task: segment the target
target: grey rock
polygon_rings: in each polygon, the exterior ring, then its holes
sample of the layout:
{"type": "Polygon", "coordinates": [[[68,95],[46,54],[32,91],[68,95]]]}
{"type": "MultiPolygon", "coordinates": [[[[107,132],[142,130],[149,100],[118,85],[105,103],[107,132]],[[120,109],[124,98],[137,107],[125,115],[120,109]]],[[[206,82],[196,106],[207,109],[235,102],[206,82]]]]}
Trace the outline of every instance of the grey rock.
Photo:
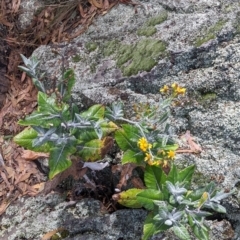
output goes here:
{"type": "Polygon", "coordinates": [[[102,203],[93,199],[85,199],[74,202],[66,202],[63,197],[57,194],[51,194],[47,196],[39,196],[35,198],[21,199],[8,208],[5,214],[1,218],[1,228],[0,235],[1,239],[5,239],[12,240],[24,238],[27,239],[40,239],[48,232],[59,228],[63,228],[65,232],[65,239],[104,239],[140,239],[142,231],[143,221],[146,216],[146,212],[143,210],[125,210],[117,211],[112,214],[108,214],[104,213],[102,203]]]}

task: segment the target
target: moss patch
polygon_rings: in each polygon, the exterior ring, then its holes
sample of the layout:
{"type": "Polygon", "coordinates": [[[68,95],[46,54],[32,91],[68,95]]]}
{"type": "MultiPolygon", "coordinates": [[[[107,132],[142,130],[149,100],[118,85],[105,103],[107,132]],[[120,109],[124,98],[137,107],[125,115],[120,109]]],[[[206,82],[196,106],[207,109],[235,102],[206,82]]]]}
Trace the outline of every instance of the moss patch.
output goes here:
{"type": "Polygon", "coordinates": [[[92,42],[88,42],[88,44],[87,42],[85,46],[88,51],[91,52],[95,51],[98,46],[96,43],[92,42]]]}
{"type": "Polygon", "coordinates": [[[122,45],[119,49],[116,57],[117,59],[117,65],[122,71],[124,76],[128,76],[135,75],[140,71],[149,71],[156,65],[158,60],[160,56],[164,56],[164,53],[166,49],[166,44],[159,40],[151,39],[145,39],[140,41],[134,45],[122,45]]]}
{"type": "Polygon", "coordinates": [[[148,37],[151,36],[157,32],[157,29],[155,27],[151,26],[149,27],[144,27],[140,29],[138,29],[137,34],[139,36],[144,36],[148,37]]]}
{"type": "Polygon", "coordinates": [[[207,30],[203,37],[200,37],[195,40],[195,44],[193,44],[197,47],[201,46],[203,43],[207,42],[212,39],[215,39],[217,35],[218,32],[220,32],[227,21],[225,20],[221,20],[219,21],[213,26],[207,29],[207,30]]]}
{"type": "Polygon", "coordinates": [[[168,16],[167,12],[165,10],[164,12],[156,16],[149,19],[146,24],[148,26],[154,26],[160,24],[166,20],[168,16]]]}
{"type": "Polygon", "coordinates": [[[114,54],[119,47],[120,46],[120,42],[117,40],[114,40],[106,42],[105,43],[103,46],[103,55],[106,57],[111,55],[114,54]]]}
{"type": "Polygon", "coordinates": [[[137,34],[139,36],[144,36],[148,37],[151,36],[157,32],[157,29],[154,27],[159,24],[160,24],[166,20],[168,16],[167,12],[165,10],[164,12],[156,16],[151,18],[146,22],[142,28],[138,29],[137,34]]]}
{"type": "Polygon", "coordinates": [[[208,108],[214,106],[211,103],[215,101],[217,98],[217,94],[213,92],[209,92],[203,93],[197,92],[196,94],[191,97],[194,99],[201,105],[205,108],[208,108]]]}
{"type": "Polygon", "coordinates": [[[236,18],[234,25],[233,25],[235,29],[235,35],[240,34],[240,10],[238,13],[237,11],[236,18]]]}
{"type": "Polygon", "coordinates": [[[140,71],[150,71],[157,63],[160,57],[164,57],[167,56],[166,48],[167,44],[162,41],[149,38],[144,39],[132,45],[123,44],[116,40],[105,42],[101,47],[103,55],[106,56],[114,55],[114,59],[116,60],[116,65],[121,69],[124,76],[128,76],[135,75],[140,71]]]}

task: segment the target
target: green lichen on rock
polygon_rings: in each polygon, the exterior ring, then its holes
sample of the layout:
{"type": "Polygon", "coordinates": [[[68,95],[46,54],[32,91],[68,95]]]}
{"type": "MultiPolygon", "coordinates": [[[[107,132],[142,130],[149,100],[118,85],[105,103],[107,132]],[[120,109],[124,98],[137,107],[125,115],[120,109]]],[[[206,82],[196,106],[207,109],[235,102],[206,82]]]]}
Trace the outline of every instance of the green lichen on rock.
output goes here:
{"type": "Polygon", "coordinates": [[[144,39],[140,41],[133,45],[121,45],[118,50],[116,57],[117,62],[116,63],[118,67],[122,70],[124,76],[128,76],[135,75],[140,71],[148,71],[148,72],[156,65],[159,58],[160,57],[165,55],[166,45],[165,43],[159,40],[151,39],[147,38],[149,39],[144,39]]]}
{"type": "Polygon", "coordinates": [[[97,64],[96,63],[92,63],[90,66],[90,69],[91,73],[95,73],[96,71],[96,66],[97,64]]]}
{"type": "Polygon", "coordinates": [[[138,29],[137,34],[139,36],[144,36],[148,37],[151,36],[157,32],[157,29],[154,27],[159,24],[160,24],[166,20],[168,16],[167,12],[165,10],[164,12],[156,16],[149,19],[142,28],[138,29]]]}
{"type": "Polygon", "coordinates": [[[155,26],[162,23],[163,22],[167,19],[168,15],[169,14],[165,11],[160,14],[156,16],[149,19],[146,24],[148,26],[155,26]]]}
{"type": "Polygon", "coordinates": [[[111,40],[113,41],[109,41],[105,42],[103,46],[102,45],[103,51],[103,55],[106,57],[111,55],[115,53],[118,48],[120,44],[121,43],[117,40],[111,40]]]}
{"type": "Polygon", "coordinates": [[[103,55],[106,56],[114,55],[113,57],[116,61],[116,65],[121,69],[124,76],[128,76],[135,75],[140,71],[149,71],[156,65],[159,58],[167,55],[166,48],[166,44],[160,40],[153,39],[149,38],[146,38],[132,45],[128,44],[123,44],[116,40],[111,41],[107,42],[102,46],[101,45],[103,55]]]}
{"type": "Polygon", "coordinates": [[[147,27],[145,27],[138,29],[137,34],[139,36],[145,36],[147,37],[151,36],[157,32],[157,29],[155,27],[151,26],[147,27]]]}
{"type": "Polygon", "coordinates": [[[75,63],[80,62],[82,59],[80,55],[76,55],[72,57],[72,61],[75,63]]]}
{"type": "Polygon", "coordinates": [[[86,48],[89,52],[92,52],[96,50],[98,46],[96,43],[92,42],[88,42],[88,44],[87,42],[85,46],[86,48]]]}
{"type": "Polygon", "coordinates": [[[237,11],[236,18],[236,19],[233,25],[235,29],[235,35],[240,34],[240,10],[238,13],[237,11]]]}
{"type": "Polygon", "coordinates": [[[217,96],[217,94],[212,92],[210,92],[202,94],[200,98],[199,97],[199,102],[203,105],[208,104],[215,100],[216,100],[217,96]]]}
{"type": "Polygon", "coordinates": [[[193,44],[197,47],[201,46],[202,44],[207,42],[212,39],[215,39],[217,35],[217,33],[219,33],[220,32],[227,21],[225,20],[221,20],[219,21],[213,26],[207,29],[206,33],[202,36],[204,37],[200,37],[195,40],[195,44],[193,44]]]}

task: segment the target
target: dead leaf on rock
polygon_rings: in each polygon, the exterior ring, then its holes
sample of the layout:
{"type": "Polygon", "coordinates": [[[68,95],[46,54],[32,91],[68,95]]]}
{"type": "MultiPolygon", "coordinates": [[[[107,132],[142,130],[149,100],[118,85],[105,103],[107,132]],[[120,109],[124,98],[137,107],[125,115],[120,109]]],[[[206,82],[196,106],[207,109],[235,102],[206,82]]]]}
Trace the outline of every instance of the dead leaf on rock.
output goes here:
{"type": "Polygon", "coordinates": [[[185,144],[187,148],[188,146],[188,149],[179,149],[175,152],[180,153],[198,153],[202,152],[202,149],[200,145],[195,142],[194,138],[190,135],[190,131],[186,131],[186,133],[180,137],[180,138],[184,144],[185,144]]]}
{"type": "Polygon", "coordinates": [[[50,231],[43,236],[41,240],[50,240],[54,234],[55,235],[56,233],[60,233],[66,230],[65,229],[65,228],[60,228],[50,231]]]}
{"type": "Polygon", "coordinates": [[[49,153],[36,152],[29,150],[23,150],[22,156],[21,157],[26,160],[36,160],[40,158],[49,158],[49,153]]]}

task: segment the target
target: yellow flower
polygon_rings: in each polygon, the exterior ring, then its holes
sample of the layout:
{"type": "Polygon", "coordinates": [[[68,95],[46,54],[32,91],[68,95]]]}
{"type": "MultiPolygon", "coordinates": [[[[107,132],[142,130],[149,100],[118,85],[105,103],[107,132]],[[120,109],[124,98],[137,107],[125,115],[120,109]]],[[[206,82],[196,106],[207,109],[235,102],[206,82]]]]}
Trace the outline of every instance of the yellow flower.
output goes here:
{"type": "Polygon", "coordinates": [[[152,160],[152,156],[148,153],[146,153],[145,156],[144,161],[148,161],[147,162],[151,160],[152,160]]]}
{"type": "Polygon", "coordinates": [[[167,160],[164,160],[163,163],[163,167],[167,167],[168,163],[167,160]]]}
{"type": "Polygon", "coordinates": [[[178,88],[178,84],[174,83],[170,86],[175,90],[178,88]]]}
{"type": "Polygon", "coordinates": [[[146,138],[143,137],[139,139],[138,144],[139,148],[144,152],[148,151],[147,150],[152,148],[152,144],[149,144],[146,138]]]}
{"type": "Polygon", "coordinates": [[[164,87],[160,89],[160,92],[163,93],[167,93],[169,91],[169,87],[166,85],[164,85],[164,87]]]}
{"type": "Polygon", "coordinates": [[[178,95],[183,94],[181,95],[185,95],[186,91],[186,88],[177,87],[177,89],[175,90],[178,95]]]}
{"type": "Polygon", "coordinates": [[[173,159],[175,156],[175,152],[171,150],[166,154],[168,154],[168,158],[173,159]]]}

